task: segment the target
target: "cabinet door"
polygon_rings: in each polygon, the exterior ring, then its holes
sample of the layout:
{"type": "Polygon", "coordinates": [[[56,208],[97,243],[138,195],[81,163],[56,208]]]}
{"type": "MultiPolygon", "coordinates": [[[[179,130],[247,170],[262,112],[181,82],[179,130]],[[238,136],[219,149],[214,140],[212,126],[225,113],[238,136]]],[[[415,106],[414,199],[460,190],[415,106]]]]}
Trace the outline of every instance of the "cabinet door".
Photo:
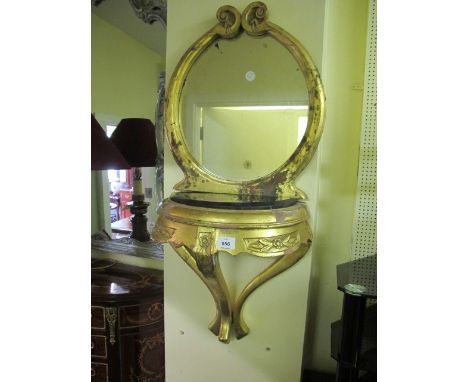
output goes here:
{"type": "Polygon", "coordinates": [[[100,306],[91,306],[91,328],[94,329],[105,329],[104,307],[100,306]]]}
{"type": "Polygon", "coordinates": [[[105,363],[91,362],[91,381],[94,382],[109,382],[108,375],[108,367],[107,363],[105,363]]]}
{"type": "Polygon", "coordinates": [[[162,325],[147,329],[138,333],[125,334],[121,334],[120,338],[121,344],[121,362],[122,382],[144,381],[153,382],[164,382],[165,378],[164,359],[164,330],[162,325]]]}

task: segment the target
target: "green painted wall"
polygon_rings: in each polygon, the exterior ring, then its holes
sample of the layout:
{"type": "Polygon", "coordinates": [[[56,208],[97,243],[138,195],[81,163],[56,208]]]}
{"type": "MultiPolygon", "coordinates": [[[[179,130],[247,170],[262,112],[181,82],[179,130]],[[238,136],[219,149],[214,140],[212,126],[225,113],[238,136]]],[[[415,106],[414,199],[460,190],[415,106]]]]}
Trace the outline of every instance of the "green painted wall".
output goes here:
{"type": "Polygon", "coordinates": [[[132,38],[125,33],[92,13],[91,68],[91,79],[92,103],[91,108],[93,112],[119,116],[148,118],[154,122],[155,118],[156,93],[159,80],[159,72],[164,65],[160,56],[132,38]]]}
{"type": "MultiPolygon", "coordinates": [[[[155,123],[155,112],[160,71],[164,68],[164,63],[160,56],[129,36],[125,33],[94,14],[91,14],[91,101],[91,110],[103,127],[106,122],[117,122],[126,117],[134,117],[147,118],[155,123]]],[[[94,175],[91,182],[92,192],[92,220],[91,224],[92,232],[104,228],[98,213],[100,206],[97,190],[96,175],[94,175]]],[[[144,169],[145,182],[156,184],[154,171],[144,169]]],[[[156,213],[156,205],[153,201],[149,206],[148,216],[154,217],[156,213]]]]}

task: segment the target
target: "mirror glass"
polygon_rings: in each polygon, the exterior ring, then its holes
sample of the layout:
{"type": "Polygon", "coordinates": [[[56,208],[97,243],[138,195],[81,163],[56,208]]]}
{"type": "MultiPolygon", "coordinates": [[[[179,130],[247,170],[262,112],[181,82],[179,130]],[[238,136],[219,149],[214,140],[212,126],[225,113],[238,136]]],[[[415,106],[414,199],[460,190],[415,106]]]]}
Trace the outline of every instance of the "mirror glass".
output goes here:
{"type": "Polygon", "coordinates": [[[181,123],[187,146],[193,156],[203,168],[220,177],[230,180],[250,180],[264,176],[276,170],[291,156],[301,140],[307,125],[308,103],[308,94],[305,80],[298,64],[288,50],[271,37],[254,38],[244,34],[233,40],[219,40],[208,48],[193,65],[187,77],[181,96],[181,123]]]}

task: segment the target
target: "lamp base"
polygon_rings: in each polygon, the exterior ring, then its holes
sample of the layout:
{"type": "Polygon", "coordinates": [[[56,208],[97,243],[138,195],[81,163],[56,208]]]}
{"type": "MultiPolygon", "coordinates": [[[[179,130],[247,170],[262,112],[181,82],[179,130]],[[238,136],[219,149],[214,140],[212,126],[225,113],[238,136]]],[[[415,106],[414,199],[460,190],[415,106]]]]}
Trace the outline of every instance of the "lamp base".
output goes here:
{"type": "Polygon", "coordinates": [[[143,242],[150,240],[150,235],[147,229],[147,222],[148,220],[145,214],[146,214],[149,203],[133,198],[133,204],[130,209],[134,215],[131,220],[132,224],[132,232],[130,236],[133,239],[143,242]]]}

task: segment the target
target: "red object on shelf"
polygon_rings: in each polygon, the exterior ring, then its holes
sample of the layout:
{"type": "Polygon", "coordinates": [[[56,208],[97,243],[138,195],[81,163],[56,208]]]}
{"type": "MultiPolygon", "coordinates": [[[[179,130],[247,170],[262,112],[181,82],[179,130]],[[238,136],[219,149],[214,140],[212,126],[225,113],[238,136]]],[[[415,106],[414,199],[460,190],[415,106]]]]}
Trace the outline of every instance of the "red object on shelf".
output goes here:
{"type": "Polygon", "coordinates": [[[119,194],[120,196],[120,219],[122,219],[127,218],[133,216],[128,205],[127,207],[127,203],[132,201],[132,194],[133,194],[132,190],[120,190],[119,194]]]}

